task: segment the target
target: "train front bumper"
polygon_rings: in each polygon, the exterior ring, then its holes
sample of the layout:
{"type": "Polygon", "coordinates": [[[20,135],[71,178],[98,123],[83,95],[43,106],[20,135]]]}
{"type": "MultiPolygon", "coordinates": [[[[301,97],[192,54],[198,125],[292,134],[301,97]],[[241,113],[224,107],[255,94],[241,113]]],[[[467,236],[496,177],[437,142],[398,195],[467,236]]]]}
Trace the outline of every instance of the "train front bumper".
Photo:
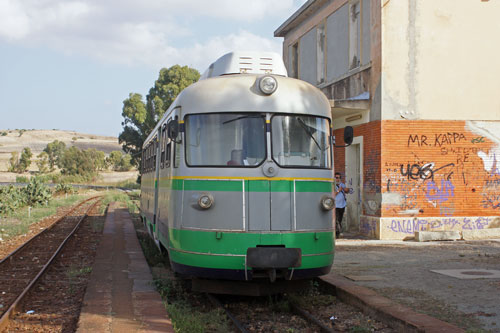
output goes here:
{"type": "Polygon", "coordinates": [[[302,252],[300,248],[269,247],[254,247],[247,249],[246,260],[246,265],[253,268],[266,269],[270,268],[274,269],[293,268],[300,267],[302,263],[302,252]]]}

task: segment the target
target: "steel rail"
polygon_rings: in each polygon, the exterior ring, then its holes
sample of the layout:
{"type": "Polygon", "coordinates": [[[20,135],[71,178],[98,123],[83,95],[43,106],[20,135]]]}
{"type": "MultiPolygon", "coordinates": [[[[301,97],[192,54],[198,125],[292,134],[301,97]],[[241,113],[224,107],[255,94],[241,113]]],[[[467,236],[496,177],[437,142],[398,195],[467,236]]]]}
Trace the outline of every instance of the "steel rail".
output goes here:
{"type": "Polygon", "coordinates": [[[293,311],[301,316],[308,321],[320,327],[322,332],[333,333],[331,332],[336,332],[334,329],[329,327],[312,315],[312,314],[305,310],[301,308],[297,305],[291,302],[289,303],[293,311]]]}
{"type": "Polygon", "coordinates": [[[248,333],[248,332],[244,325],[235,317],[231,314],[229,310],[225,308],[222,304],[217,298],[217,297],[211,294],[208,293],[206,294],[209,299],[214,305],[219,307],[223,309],[228,317],[231,319],[233,323],[236,327],[241,333],[248,333]]]}
{"type": "Polygon", "coordinates": [[[0,265],[8,259],[12,259],[13,255],[14,255],[25,247],[38,237],[46,232],[50,230],[58,223],[63,219],[87,202],[93,199],[98,198],[98,196],[96,196],[87,199],[81,202],[55,221],[48,227],[33,236],[28,240],[20,246],[8,254],[7,256],[0,260],[0,265]]]}
{"type": "MultiPolygon", "coordinates": [[[[50,265],[63,248],[66,243],[73,235],[79,228],[82,222],[88,215],[88,214],[101,200],[99,199],[89,207],[83,216],[79,220],[74,228],[62,242],[54,253],[51,257],[29,284],[10,306],[8,310],[0,317],[0,331],[3,331],[7,326],[9,321],[16,311],[18,306],[24,297],[30,290],[32,287],[45,272],[50,265]]],[[[56,222],[58,222],[69,215],[69,214],[87,202],[98,197],[94,197],[84,201],[71,210],[60,219],[56,222]]],[[[17,253],[17,250],[13,251],[17,253]]],[[[40,233],[36,235],[43,234],[40,233]]],[[[55,225],[56,223],[52,224],[55,225]]]]}

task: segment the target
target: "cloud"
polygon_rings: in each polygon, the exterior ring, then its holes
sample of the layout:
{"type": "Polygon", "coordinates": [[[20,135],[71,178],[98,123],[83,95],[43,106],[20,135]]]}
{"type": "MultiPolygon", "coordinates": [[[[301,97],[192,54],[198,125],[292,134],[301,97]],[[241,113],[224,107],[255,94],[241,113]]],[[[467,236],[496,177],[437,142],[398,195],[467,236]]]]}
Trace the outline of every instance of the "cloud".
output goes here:
{"type": "Polygon", "coordinates": [[[277,1],[261,0],[244,1],[226,0],[210,0],[212,1],[188,0],[181,1],[175,0],[168,0],[163,2],[169,8],[174,8],[176,14],[187,14],[195,16],[205,16],[235,21],[243,20],[251,22],[260,20],[266,17],[280,17],[284,11],[289,11],[294,5],[294,0],[281,0],[277,1]]]}
{"type": "Polygon", "coordinates": [[[277,27],[297,6],[297,0],[282,0],[278,1],[260,0],[185,0],[181,1],[175,0],[79,0],[0,0],[0,40],[31,46],[43,46],[58,50],[66,54],[78,54],[103,62],[118,64],[157,66],[170,66],[177,63],[190,65],[202,71],[211,62],[221,55],[231,50],[259,50],[280,52],[281,46],[278,40],[263,37],[237,27],[240,22],[256,24],[267,19],[274,18],[277,27]],[[226,35],[207,36],[206,32],[210,27],[210,19],[230,31],[237,30],[226,35]]]}
{"type": "Polygon", "coordinates": [[[281,53],[281,43],[277,40],[272,40],[259,36],[247,31],[240,31],[240,32],[226,36],[217,36],[212,38],[205,43],[201,44],[197,44],[190,48],[180,50],[182,58],[192,60],[192,66],[199,69],[200,71],[204,71],[208,66],[211,63],[221,56],[231,51],[268,51],[281,53]]]}
{"type": "Polygon", "coordinates": [[[15,0],[5,0],[0,2],[0,37],[10,40],[20,39],[24,37],[29,33],[30,27],[30,20],[24,11],[20,3],[15,0]]]}

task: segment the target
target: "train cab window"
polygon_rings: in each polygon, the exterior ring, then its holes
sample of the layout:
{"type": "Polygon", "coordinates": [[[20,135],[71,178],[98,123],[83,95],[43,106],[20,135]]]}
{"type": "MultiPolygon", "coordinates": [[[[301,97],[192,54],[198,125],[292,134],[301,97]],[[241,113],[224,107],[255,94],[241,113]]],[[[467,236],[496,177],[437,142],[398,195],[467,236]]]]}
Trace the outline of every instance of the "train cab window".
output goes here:
{"type": "Polygon", "coordinates": [[[186,163],[190,166],[212,166],[217,167],[221,166],[240,167],[256,167],[263,163],[266,157],[266,142],[265,115],[257,113],[216,113],[214,114],[194,114],[186,116],[185,121],[185,131],[186,163]]]}
{"type": "Polygon", "coordinates": [[[272,143],[272,152],[273,160],[279,165],[285,167],[331,168],[331,148],[329,142],[329,121],[325,118],[302,115],[274,115],[271,121],[272,143]]]}

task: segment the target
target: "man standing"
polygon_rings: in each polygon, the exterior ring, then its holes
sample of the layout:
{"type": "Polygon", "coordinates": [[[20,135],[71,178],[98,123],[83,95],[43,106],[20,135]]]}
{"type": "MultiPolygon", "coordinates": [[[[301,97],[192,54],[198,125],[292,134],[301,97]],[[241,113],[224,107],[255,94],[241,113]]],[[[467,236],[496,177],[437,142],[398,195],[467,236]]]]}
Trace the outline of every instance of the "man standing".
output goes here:
{"type": "Polygon", "coordinates": [[[341,236],[342,230],[342,221],[346,205],[346,193],[349,193],[350,189],[346,187],[346,186],[341,180],[341,174],[337,171],[335,174],[335,200],[336,210],[335,208],[336,214],[336,237],[341,236]]]}

